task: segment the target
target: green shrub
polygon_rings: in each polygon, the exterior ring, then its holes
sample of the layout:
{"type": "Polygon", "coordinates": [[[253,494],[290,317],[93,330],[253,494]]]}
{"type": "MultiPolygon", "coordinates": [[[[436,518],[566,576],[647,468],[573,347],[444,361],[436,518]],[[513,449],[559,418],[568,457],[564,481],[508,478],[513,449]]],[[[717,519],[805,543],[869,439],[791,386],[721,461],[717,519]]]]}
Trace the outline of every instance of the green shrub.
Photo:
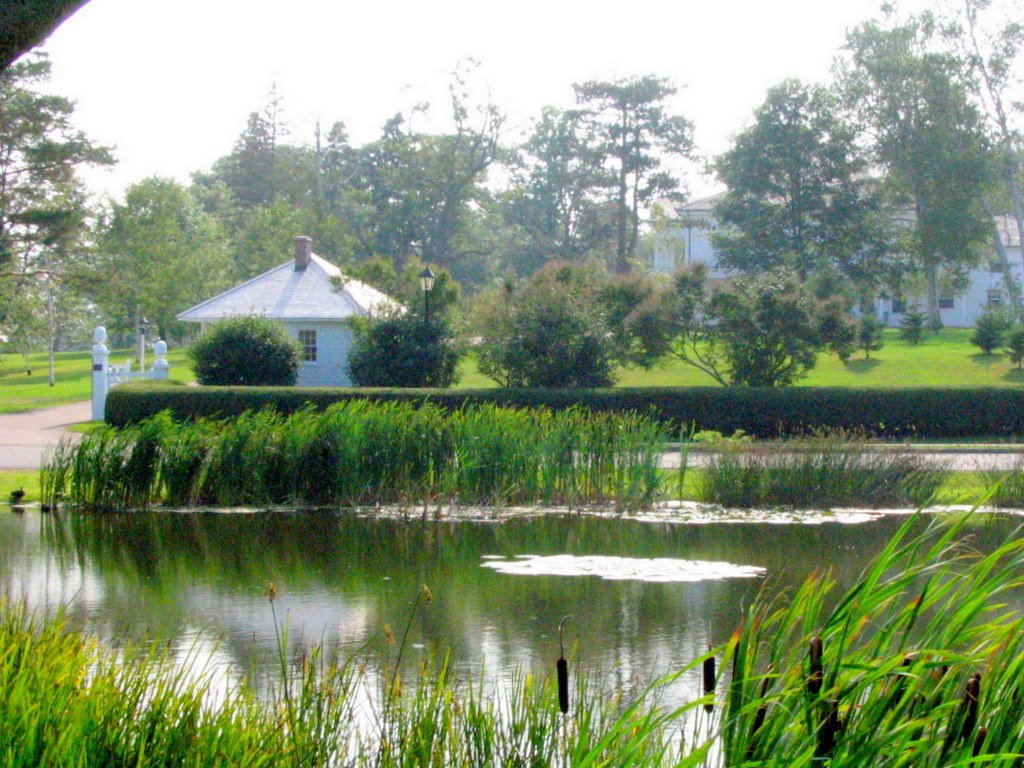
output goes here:
{"type": "Polygon", "coordinates": [[[123,425],[145,419],[167,409],[178,419],[221,418],[271,407],[287,415],[310,404],[319,410],[341,400],[364,399],[420,403],[428,401],[447,410],[456,410],[474,402],[524,407],[545,406],[558,411],[580,404],[594,411],[624,411],[651,412],[674,432],[681,428],[718,431],[728,435],[740,430],[760,438],[804,434],[821,429],[845,429],[873,436],[937,438],[998,437],[1024,436],[1024,391],[1016,389],[979,388],[971,389],[898,389],[706,387],[668,388],[626,388],[583,390],[545,389],[511,389],[451,390],[405,389],[191,387],[130,383],[115,388],[108,396],[106,414],[110,424],[123,425]]]}
{"type": "Polygon", "coordinates": [[[1006,332],[1004,339],[1005,349],[1011,361],[1017,364],[1018,370],[1022,368],[1022,361],[1024,361],[1024,326],[1020,325],[1015,325],[1006,332]]]}
{"type": "Polygon", "coordinates": [[[866,315],[861,318],[858,329],[857,347],[865,352],[865,358],[870,358],[870,352],[880,350],[884,345],[884,340],[882,334],[882,328],[874,316],[870,315],[866,315]]]}
{"type": "Polygon", "coordinates": [[[462,351],[448,320],[442,316],[431,317],[429,321],[410,312],[374,319],[367,319],[357,324],[354,343],[349,356],[349,373],[356,386],[399,387],[449,387],[457,381],[458,364],[462,351]]]}
{"type": "Polygon", "coordinates": [[[301,350],[296,342],[289,337],[281,324],[261,317],[243,316],[223,320],[216,323],[193,344],[189,350],[198,382],[205,385],[252,385],[256,386],[275,385],[289,386],[295,383],[301,358],[301,350]]]}
{"type": "Polygon", "coordinates": [[[997,308],[988,310],[978,317],[975,323],[975,327],[970,340],[972,344],[980,348],[986,354],[992,354],[994,350],[1001,346],[1004,335],[1011,325],[1010,319],[1005,312],[997,308]]]}
{"type": "Polygon", "coordinates": [[[923,340],[926,322],[924,314],[915,309],[904,314],[901,319],[899,335],[905,341],[913,345],[917,345],[923,340]]]}

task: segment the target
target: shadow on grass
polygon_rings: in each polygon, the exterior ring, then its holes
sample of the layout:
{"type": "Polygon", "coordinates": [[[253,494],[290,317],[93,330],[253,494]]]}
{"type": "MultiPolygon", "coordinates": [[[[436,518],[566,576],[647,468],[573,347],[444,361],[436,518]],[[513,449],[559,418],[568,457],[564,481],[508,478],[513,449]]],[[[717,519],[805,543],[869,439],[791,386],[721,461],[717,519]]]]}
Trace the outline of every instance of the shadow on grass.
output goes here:
{"type": "Polygon", "coordinates": [[[1020,368],[1016,368],[1003,375],[1004,380],[1016,383],[1024,383],[1024,371],[1020,368]]]}
{"type": "Polygon", "coordinates": [[[1003,355],[999,353],[979,353],[971,355],[970,358],[975,364],[980,366],[989,367],[1003,362],[1003,355]]]}
{"type": "Polygon", "coordinates": [[[849,361],[844,366],[848,372],[860,375],[871,373],[877,367],[882,364],[882,361],[872,358],[860,359],[849,361]]]}

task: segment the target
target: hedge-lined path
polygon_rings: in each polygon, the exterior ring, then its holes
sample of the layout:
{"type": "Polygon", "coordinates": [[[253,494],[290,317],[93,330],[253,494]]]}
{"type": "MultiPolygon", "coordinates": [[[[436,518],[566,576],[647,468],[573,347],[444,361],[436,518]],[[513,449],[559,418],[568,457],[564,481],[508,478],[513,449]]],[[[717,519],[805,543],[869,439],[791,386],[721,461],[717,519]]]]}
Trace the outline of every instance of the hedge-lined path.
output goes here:
{"type": "Polygon", "coordinates": [[[55,407],[13,414],[0,414],[0,469],[36,470],[40,468],[43,455],[47,448],[56,444],[66,435],[77,440],[81,435],[67,431],[71,425],[91,420],[91,401],[85,401],[55,407]]]}

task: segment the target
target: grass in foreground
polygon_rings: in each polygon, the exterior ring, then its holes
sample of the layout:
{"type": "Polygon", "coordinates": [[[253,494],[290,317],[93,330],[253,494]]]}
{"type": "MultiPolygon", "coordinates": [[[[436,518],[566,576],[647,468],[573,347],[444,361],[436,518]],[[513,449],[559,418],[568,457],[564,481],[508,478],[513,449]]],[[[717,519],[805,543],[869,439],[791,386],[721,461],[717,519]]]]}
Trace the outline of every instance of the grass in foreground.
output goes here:
{"type": "Polygon", "coordinates": [[[0,606],[0,752],[8,765],[84,765],[509,766],[830,766],[840,768],[891,766],[1018,765],[1022,755],[1024,622],[1013,606],[1024,583],[1024,540],[1014,539],[990,554],[979,554],[963,542],[965,518],[918,533],[921,521],[911,518],[847,593],[833,596],[834,582],[817,573],[791,596],[765,592],[746,612],[735,635],[715,652],[722,664],[706,678],[716,690],[672,710],[658,706],[659,688],[687,670],[678,671],[631,699],[605,687],[599,675],[582,682],[579,672],[564,716],[554,683],[519,674],[500,692],[482,691],[470,681],[456,681],[447,665],[421,667],[419,678],[401,686],[396,676],[373,681],[356,664],[329,662],[319,650],[293,661],[282,657],[279,679],[268,698],[260,699],[246,683],[231,687],[220,704],[205,699],[205,690],[218,682],[213,672],[174,664],[164,652],[127,647],[115,655],[87,636],[66,632],[60,620],[33,618],[19,607],[0,606]]]}

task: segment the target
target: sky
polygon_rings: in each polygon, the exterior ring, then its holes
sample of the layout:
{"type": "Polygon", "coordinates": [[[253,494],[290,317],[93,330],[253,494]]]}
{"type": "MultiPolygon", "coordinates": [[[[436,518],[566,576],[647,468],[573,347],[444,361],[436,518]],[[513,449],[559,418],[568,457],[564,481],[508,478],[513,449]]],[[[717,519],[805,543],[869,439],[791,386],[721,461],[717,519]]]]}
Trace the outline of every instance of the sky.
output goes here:
{"type": "MultiPolygon", "coordinates": [[[[76,101],[76,124],[96,142],[113,147],[119,164],[111,171],[90,172],[85,179],[94,192],[119,197],[127,185],[154,174],[185,181],[231,149],[251,111],[262,109],[273,86],[281,97],[291,142],[312,144],[317,119],[325,131],[335,120],[344,120],[355,145],[375,139],[386,118],[426,100],[435,106],[422,128],[443,129],[449,75],[461,59],[477,60],[474,94],[489,97],[506,112],[505,141],[521,138],[543,106],[572,106],[574,82],[654,74],[671,78],[680,89],[670,107],[694,121],[697,151],[707,158],[726,150],[771,86],[790,76],[824,83],[848,28],[877,15],[880,0],[652,0],[636,3],[566,0],[390,0],[383,2],[324,0],[91,0],[44,43],[54,69],[50,89],[76,101]]],[[[714,180],[686,168],[689,192],[696,197],[716,190],[714,180]]]]}

